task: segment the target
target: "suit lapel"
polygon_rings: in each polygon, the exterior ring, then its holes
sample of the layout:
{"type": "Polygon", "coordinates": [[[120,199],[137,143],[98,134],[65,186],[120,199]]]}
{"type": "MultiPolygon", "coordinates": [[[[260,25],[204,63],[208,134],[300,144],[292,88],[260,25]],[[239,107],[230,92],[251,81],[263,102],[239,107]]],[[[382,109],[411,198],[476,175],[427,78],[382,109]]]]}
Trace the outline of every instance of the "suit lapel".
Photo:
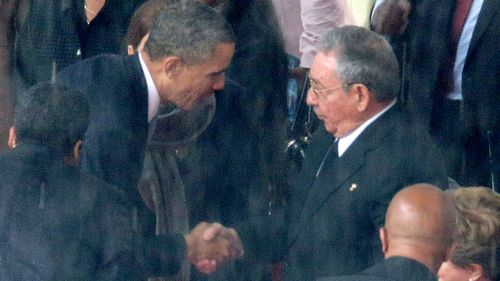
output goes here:
{"type": "Polygon", "coordinates": [[[473,49],[489,25],[491,20],[492,20],[497,12],[499,5],[494,3],[499,0],[484,0],[473,34],[470,43],[469,50],[473,50],[473,49]]]}
{"type": "Polygon", "coordinates": [[[313,215],[321,209],[321,208],[339,188],[349,188],[348,180],[356,174],[365,164],[366,155],[378,147],[380,142],[389,134],[393,131],[396,123],[396,115],[399,110],[398,105],[395,105],[367,128],[356,140],[342,156],[334,161],[329,161],[325,162],[322,172],[311,186],[305,202],[299,214],[295,224],[291,225],[289,240],[289,245],[292,245],[300,231],[304,227],[310,222],[313,215]]]}
{"type": "Polygon", "coordinates": [[[137,107],[133,110],[140,116],[139,120],[141,127],[145,129],[145,137],[147,137],[148,119],[148,93],[147,86],[144,73],[141,66],[138,55],[125,57],[125,64],[127,72],[127,77],[130,77],[129,81],[132,92],[132,96],[131,98],[135,99],[135,103],[132,103],[137,107]]]}
{"type": "Polygon", "coordinates": [[[289,216],[292,226],[297,221],[314,181],[315,175],[328,148],[334,141],[334,139],[325,129],[321,124],[318,129],[312,137],[310,142],[307,147],[306,154],[299,174],[294,176],[291,194],[292,194],[290,205],[294,207],[289,209],[289,216]]]}

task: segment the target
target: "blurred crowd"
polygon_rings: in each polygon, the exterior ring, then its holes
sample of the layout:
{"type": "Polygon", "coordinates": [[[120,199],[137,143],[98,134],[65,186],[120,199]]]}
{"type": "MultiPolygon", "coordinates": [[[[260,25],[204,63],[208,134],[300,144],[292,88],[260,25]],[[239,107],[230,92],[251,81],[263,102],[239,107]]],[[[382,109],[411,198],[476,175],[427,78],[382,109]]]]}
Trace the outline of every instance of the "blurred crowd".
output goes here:
{"type": "Polygon", "coordinates": [[[500,2],[496,0],[5,0],[0,0],[0,280],[386,280],[495,281],[499,280],[500,249],[500,109],[500,2]]]}

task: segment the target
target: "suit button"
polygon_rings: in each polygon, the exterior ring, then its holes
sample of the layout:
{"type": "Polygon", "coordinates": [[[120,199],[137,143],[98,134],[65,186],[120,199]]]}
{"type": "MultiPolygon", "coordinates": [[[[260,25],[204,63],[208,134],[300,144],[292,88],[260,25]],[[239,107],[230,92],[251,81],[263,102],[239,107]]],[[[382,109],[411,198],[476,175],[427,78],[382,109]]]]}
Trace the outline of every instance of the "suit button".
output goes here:
{"type": "Polygon", "coordinates": [[[78,48],[75,55],[76,55],[76,58],[79,59],[81,58],[81,50],[82,49],[78,48]]]}

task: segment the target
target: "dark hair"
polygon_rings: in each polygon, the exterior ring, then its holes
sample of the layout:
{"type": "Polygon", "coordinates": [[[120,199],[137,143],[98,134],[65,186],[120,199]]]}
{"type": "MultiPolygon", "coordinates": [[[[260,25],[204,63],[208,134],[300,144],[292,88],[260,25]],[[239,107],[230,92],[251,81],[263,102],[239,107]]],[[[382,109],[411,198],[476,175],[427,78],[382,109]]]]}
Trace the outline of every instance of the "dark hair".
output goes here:
{"type": "Polygon", "coordinates": [[[337,57],[336,75],[345,83],[361,83],[367,86],[374,94],[376,101],[386,101],[394,99],[398,96],[400,85],[398,62],[389,43],[381,36],[364,28],[355,26],[343,26],[331,30],[322,38],[321,42],[320,51],[324,53],[334,52],[337,57]]]}
{"type": "Polygon", "coordinates": [[[154,20],[157,16],[161,10],[176,2],[178,0],[150,0],[145,2],[140,6],[137,9],[134,13],[129,24],[126,37],[126,46],[130,45],[136,48],[139,44],[142,39],[149,31],[154,20]]]}
{"type": "Polygon", "coordinates": [[[162,58],[168,56],[179,56],[185,63],[194,64],[199,63],[208,59],[213,56],[216,48],[220,43],[234,43],[235,38],[230,25],[224,18],[208,5],[195,1],[186,0],[181,3],[175,3],[162,10],[155,19],[150,29],[150,36],[145,46],[145,50],[153,60],[162,58]]]}
{"type": "Polygon", "coordinates": [[[484,276],[493,280],[500,278],[500,274],[498,264],[500,253],[500,195],[488,188],[482,187],[469,187],[467,188],[461,188],[448,191],[458,210],[457,229],[455,240],[456,247],[451,257],[451,261],[459,267],[464,268],[472,264],[478,264],[482,266],[484,276]]]}
{"type": "Polygon", "coordinates": [[[84,134],[88,126],[89,107],[85,96],[80,92],[67,87],[48,82],[42,82],[32,87],[18,96],[15,113],[14,125],[16,129],[17,141],[20,143],[33,143],[45,145],[63,153],[68,153],[78,140],[83,139],[84,134]]]}

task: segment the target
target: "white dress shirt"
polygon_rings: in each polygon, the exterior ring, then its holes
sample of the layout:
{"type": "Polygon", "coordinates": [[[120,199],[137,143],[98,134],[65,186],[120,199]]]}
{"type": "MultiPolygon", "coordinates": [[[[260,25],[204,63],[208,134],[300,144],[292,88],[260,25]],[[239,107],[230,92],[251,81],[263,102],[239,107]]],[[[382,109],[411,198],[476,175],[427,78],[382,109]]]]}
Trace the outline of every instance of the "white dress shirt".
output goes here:
{"type": "Polygon", "coordinates": [[[363,123],[361,125],[348,135],[338,139],[338,150],[339,156],[340,158],[351,145],[362,133],[366,128],[392,107],[395,105],[396,101],[396,99],[395,99],[386,107],[381,111],[363,123]]]}
{"type": "MultiPolygon", "coordinates": [[[[468,14],[461,33],[457,49],[456,57],[454,62],[453,77],[453,89],[445,96],[449,99],[454,100],[462,100],[462,77],[464,66],[468,51],[472,36],[483,4],[483,0],[473,0],[473,1],[468,14]]],[[[381,3],[385,2],[387,0],[376,0],[373,11],[375,11],[381,3]]]]}
{"type": "Polygon", "coordinates": [[[146,80],[147,85],[148,97],[148,122],[150,122],[156,115],[158,111],[160,104],[160,100],[158,92],[151,75],[142,57],[141,53],[138,54],[141,66],[142,69],[146,80]]]}

